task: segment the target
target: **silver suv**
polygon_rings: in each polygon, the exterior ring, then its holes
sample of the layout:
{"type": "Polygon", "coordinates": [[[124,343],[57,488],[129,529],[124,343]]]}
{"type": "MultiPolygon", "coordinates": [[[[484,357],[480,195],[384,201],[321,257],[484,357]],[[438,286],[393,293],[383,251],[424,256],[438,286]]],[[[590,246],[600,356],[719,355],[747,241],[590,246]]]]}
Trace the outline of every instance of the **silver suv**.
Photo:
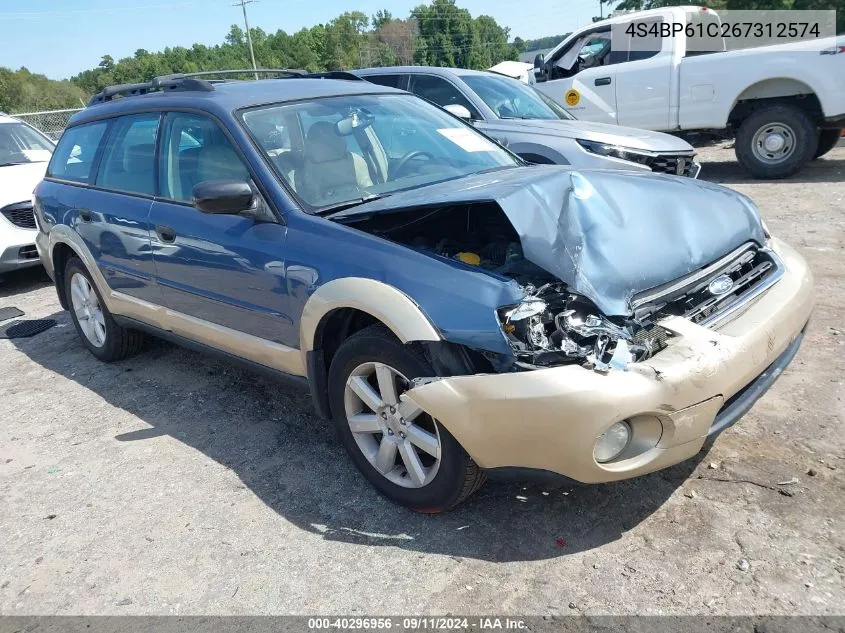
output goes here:
{"type": "Polygon", "coordinates": [[[410,91],[469,121],[481,131],[492,137],[529,162],[618,169],[648,170],[696,178],[700,170],[693,147],[683,140],[668,134],[606,124],[579,121],[544,94],[517,80],[495,73],[452,68],[409,66],[355,70],[355,74],[377,84],[410,91]]]}

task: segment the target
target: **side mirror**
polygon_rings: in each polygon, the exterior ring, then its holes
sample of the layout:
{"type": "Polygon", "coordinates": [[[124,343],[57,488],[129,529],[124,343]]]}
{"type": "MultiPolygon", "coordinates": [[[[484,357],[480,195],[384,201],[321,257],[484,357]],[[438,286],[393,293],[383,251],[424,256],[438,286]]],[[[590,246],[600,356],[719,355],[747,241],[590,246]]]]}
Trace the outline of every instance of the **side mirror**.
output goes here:
{"type": "Polygon", "coordinates": [[[534,79],[541,82],[546,80],[546,76],[545,59],[543,53],[538,53],[534,59],[534,69],[533,71],[534,79]]]}
{"type": "Polygon", "coordinates": [[[454,115],[460,118],[468,121],[472,119],[472,116],[470,112],[465,106],[458,104],[449,104],[444,106],[444,109],[454,115]]]}
{"type": "Polygon", "coordinates": [[[192,190],[192,200],[197,209],[205,213],[214,214],[226,214],[235,215],[243,213],[252,209],[254,198],[254,192],[248,182],[239,180],[210,180],[201,182],[194,186],[192,190]]]}

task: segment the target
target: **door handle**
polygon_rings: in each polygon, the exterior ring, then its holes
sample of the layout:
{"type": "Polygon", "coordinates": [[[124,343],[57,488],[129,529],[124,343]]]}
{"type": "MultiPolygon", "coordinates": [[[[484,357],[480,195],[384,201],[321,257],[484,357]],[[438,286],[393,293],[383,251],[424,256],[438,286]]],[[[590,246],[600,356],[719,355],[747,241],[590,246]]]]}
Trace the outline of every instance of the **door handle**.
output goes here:
{"type": "Polygon", "coordinates": [[[609,85],[611,84],[611,77],[602,77],[600,78],[596,78],[594,82],[595,87],[596,86],[600,86],[609,85]]]}
{"type": "Polygon", "coordinates": [[[156,225],[155,230],[158,236],[162,242],[169,243],[173,243],[176,238],[176,234],[175,230],[171,227],[163,225],[156,225]]]}
{"type": "Polygon", "coordinates": [[[92,221],[92,215],[90,211],[88,210],[79,210],[79,216],[81,220],[85,222],[89,222],[92,221]]]}

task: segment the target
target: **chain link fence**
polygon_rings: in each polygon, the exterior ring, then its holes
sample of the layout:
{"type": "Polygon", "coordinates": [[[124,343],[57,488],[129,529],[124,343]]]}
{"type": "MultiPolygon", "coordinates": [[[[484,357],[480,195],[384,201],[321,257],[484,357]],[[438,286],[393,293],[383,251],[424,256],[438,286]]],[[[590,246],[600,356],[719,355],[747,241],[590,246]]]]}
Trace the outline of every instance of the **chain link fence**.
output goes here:
{"type": "Polygon", "coordinates": [[[47,111],[14,114],[13,116],[25,122],[39,130],[55,141],[60,137],[70,118],[74,113],[79,112],[81,108],[77,109],[71,109],[47,111]]]}

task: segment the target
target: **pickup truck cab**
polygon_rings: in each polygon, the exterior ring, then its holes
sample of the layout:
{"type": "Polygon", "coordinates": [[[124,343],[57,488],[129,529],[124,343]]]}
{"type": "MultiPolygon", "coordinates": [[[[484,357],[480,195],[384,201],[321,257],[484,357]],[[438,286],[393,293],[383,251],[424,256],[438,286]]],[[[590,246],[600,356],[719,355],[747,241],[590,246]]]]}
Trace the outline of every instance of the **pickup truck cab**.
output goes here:
{"type": "Polygon", "coordinates": [[[834,38],[704,54],[696,50],[683,31],[666,39],[654,34],[652,43],[638,42],[630,51],[611,49],[611,27],[633,23],[647,34],[652,23],[694,23],[720,20],[716,12],[701,7],[668,7],[617,16],[575,31],[545,57],[538,55],[532,80],[538,88],[582,120],[616,124],[659,131],[735,135],[737,160],[756,178],[782,178],[791,175],[808,162],[835,147],[845,123],[845,37],[834,38]]]}

